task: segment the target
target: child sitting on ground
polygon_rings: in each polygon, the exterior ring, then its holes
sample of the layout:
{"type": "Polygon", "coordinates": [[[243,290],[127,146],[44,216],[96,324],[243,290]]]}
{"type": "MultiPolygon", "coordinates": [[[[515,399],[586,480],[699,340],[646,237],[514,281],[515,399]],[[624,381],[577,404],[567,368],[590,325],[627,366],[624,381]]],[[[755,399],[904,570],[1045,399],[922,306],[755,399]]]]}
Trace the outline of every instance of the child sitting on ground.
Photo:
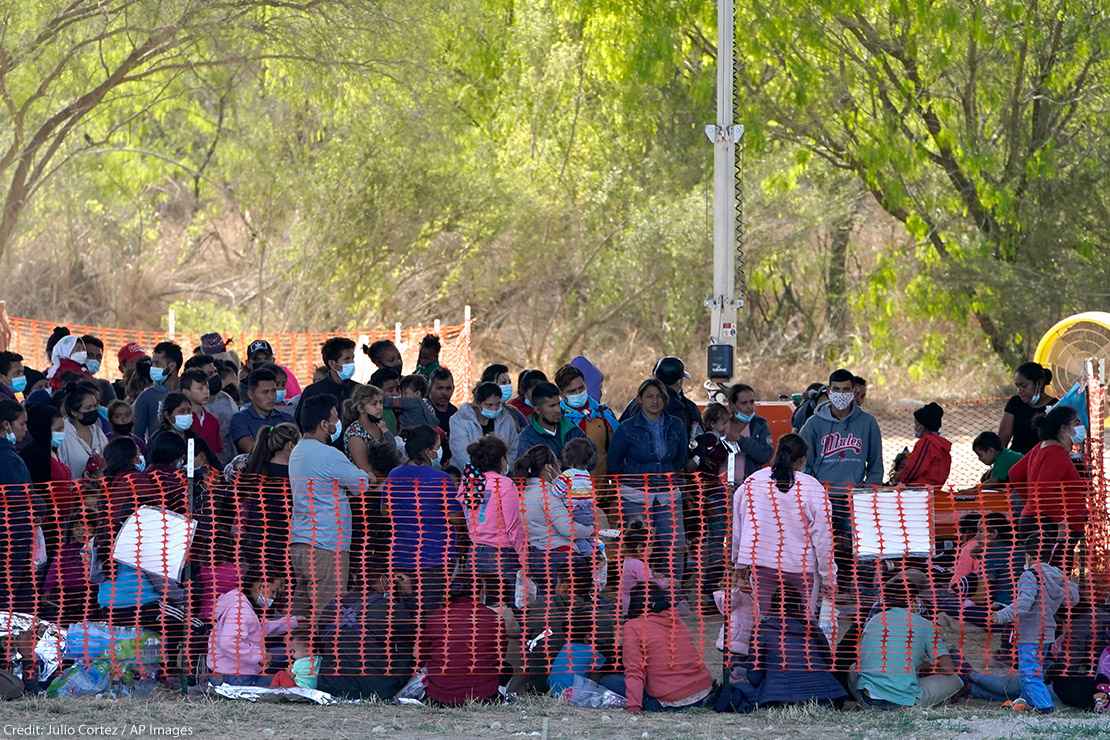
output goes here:
{"type": "Polygon", "coordinates": [[[991,620],[996,624],[1015,624],[1019,671],[1022,688],[1021,697],[1004,705],[1020,713],[1034,708],[1039,713],[1051,713],[1054,709],[1053,699],[1044,681],[1045,654],[1056,639],[1056,615],[1062,604],[1075,605],[1079,600],[1078,586],[1069,580],[1061,570],[1051,563],[1058,550],[1063,550],[1064,546],[1051,530],[1032,534],[1025,540],[1027,566],[1018,582],[1018,592],[1012,604],[994,613],[991,620]]]}
{"type": "Polygon", "coordinates": [[[247,568],[243,571],[249,574],[244,589],[236,588],[221,595],[216,604],[214,629],[209,636],[207,664],[213,675],[209,680],[214,684],[222,682],[234,685],[270,686],[270,678],[263,674],[267,658],[265,643],[267,636],[289,631],[297,627],[297,617],[293,616],[268,620],[258,612],[265,614],[281,591],[284,583],[283,579],[263,576],[260,568],[247,568]]]}
{"type": "Polygon", "coordinates": [[[321,657],[312,655],[307,630],[300,628],[290,636],[290,657],[293,661],[289,668],[279,671],[273,678],[270,685],[274,688],[298,688],[317,689],[321,657]]]}

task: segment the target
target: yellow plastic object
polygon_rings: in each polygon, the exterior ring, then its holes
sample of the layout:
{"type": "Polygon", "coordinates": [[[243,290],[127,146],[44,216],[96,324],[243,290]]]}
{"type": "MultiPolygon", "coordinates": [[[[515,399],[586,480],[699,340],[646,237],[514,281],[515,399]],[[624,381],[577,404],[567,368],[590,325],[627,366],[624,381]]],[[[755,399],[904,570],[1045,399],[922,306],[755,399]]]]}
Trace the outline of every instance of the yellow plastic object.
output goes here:
{"type": "Polygon", "coordinates": [[[1090,358],[1101,358],[1110,360],[1110,312],[1093,311],[1072,315],[1058,322],[1042,336],[1033,359],[1053,372],[1053,380],[1050,391],[1057,396],[1065,392],[1076,382],[1085,377],[1085,361],[1090,358]]]}

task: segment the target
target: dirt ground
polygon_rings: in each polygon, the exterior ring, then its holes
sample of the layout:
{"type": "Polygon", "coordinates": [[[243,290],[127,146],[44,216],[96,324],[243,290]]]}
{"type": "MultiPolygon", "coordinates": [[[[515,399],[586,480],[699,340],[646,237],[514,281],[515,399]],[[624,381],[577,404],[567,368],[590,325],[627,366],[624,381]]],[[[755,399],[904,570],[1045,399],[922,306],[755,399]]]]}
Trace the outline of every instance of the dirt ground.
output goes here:
{"type": "Polygon", "coordinates": [[[1110,737],[1110,719],[1093,715],[1061,711],[1050,717],[1016,716],[979,703],[926,711],[836,711],[807,707],[763,711],[748,715],[721,715],[702,710],[678,714],[632,716],[622,711],[572,709],[549,699],[532,697],[509,706],[464,708],[452,710],[371,704],[329,706],[253,704],[219,700],[88,700],[66,701],[35,699],[0,705],[0,736],[50,737],[103,735],[121,737],[294,738],[298,740],[373,737],[402,738],[726,738],[730,737],[791,738],[886,738],[893,737],[964,738],[1043,737],[1063,738],[1110,737]]]}

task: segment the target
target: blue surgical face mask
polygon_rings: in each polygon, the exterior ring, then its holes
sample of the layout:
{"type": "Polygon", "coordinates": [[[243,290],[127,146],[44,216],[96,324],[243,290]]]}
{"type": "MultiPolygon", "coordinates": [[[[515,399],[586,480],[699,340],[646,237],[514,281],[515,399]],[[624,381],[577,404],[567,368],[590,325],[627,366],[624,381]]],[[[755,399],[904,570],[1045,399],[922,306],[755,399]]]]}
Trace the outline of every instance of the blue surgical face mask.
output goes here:
{"type": "Polygon", "coordinates": [[[146,470],[146,462],[144,456],[140,455],[136,464],[135,468],[138,472],[142,472],[146,470]]]}
{"type": "Polygon", "coordinates": [[[59,449],[64,442],[66,436],[64,431],[51,431],[51,445],[53,449],[59,449]]]}
{"type": "Polygon", "coordinates": [[[579,393],[566,395],[566,401],[567,405],[574,409],[581,409],[587,406],[589,398],[587,391],[584,391],[579,393]]]}
{"type": "Polygon", "coordinates": [[[534,408],[534,405],[530,399],[526,398],[524,400],[525,405],[530,408],[534,408]]]}
{"type": "Polygon", "coordinates": [[[345,381],[350,379],[354,376],[356,366],[354,362],[350,362],[342,365],[338,374],[340,381],[345,381]]]}
{"type": "Polygon", "coordinates": [[[162,384],[166,378],[166,373],[165,369],[155,366],[151,366],[149,373],[150,379],[156,384],[162,384]]]}
{"type": "Polygon", "coordinates": [[[108,407],[99,404],[98,409],[98,413],[102,420],[108,421],[109,417],[108,407]]]}
{"type": "Polygon", "coordinates": [[[11,386],[12,391],[16,393],[21,393],[26,389],[27,381],[25,376],[21,375],[12,379],[11,386]]]}
{"type": "Polygon", "coordinates": [[[433,461],[433,465],[437,466],[441,464],[443,455],[443,451],[442,447],[436,448],[434,457],[433,461]]]}
{"type": "Polygon", "coordinates": [[[286,391],[283,387],[276,390],[276,403],[283,403],[286,398],[286,391]]]}
{"type": "Polygon", "coordinates": [[[91,375],[95,375],[99,370],[101,366],[101,361],[97,359],[90,359],[85,363],[85,367],[91,375]]]}
{"type": "Polygon", "coordinates": [[[513,389],[511,384],[504,384],[499,386],[500,388],[502,401],[507,402],[512,399],[512,395],[513,389]]]}
{"type": "Polygon", "coordinates": [[[16,436],[14,432],[8,431],[10,432],[5,433],[4,438],[13,445],[15,445],[17,440],[16,441],[16,436]]]}
{"type": "Polygon", "coordinates": [[[753,414],[744,414],[737,411],[734,415],[736,420],[742,423],[746,424],[751,422],[755,415],[753,414]]]}
{"type": "Polygon", "coordinates": [[[501,413],[501,408],[493,410],[483,407],[480,410],[482,416],[488,419],[496,419],[501,413]]]}
{"type": "Polygon", "coordinates": [[[184,432],[191,428],[193,424],[193,415],[191,414],[178,414],[174,416],[174,427],[178,430],[184,432]]]}
{"type": "Polygon", "coordinates": [[[337,421],[337,422],[335,431],[331,433],[330,438],[331,442],[335,442],[339,439],[342,432],[343,425],[341,420],[337,421]]]}
{"type": "Polygon", "coordinates": [[[1072,434],[1073,443],[1077,445],[1082,444],[1087,440],[1087,428],[1083,425],[1078,425],[1073,428],[1073,436],[1072,434]]]}

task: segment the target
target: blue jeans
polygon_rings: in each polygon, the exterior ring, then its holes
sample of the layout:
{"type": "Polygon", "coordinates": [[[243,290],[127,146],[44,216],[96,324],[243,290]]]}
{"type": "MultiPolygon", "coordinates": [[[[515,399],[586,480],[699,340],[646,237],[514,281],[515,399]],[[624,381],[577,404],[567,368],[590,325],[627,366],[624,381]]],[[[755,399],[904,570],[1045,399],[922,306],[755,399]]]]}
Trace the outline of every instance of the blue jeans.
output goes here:
{"type": "Polygon", "coordinates": [[[1022,683],[1020,678],[1014,674],[1001,675],[978,673],[973,671],[967,675],[967,680],[970,696],[979,700],[999,702],[1018,698],[1022,692],[1022,683]]]}
{"type": "Polygon", "coordinates": [[[561,577],[567,573],[573,553],[569,550],[555,550],[547,551],[535,548],[528,548],[528,566],[526,574],[537,586],[537,596],[541,601],[545,594],[553,592],[561,577]]]}
{"type": "Polygon", "coordinates": [[[682,582],[686,563],[686,540],[684,524],[683,493],[675,486],[669,485],[657,487],[653,485],[652,492],[654,499],[651,511],[652,537],[653,541],[651,561],[651,566],[657,575],[670,579],[677,584],[682,582]]]}
{"type": "MultiPolygon", "coordinates": [[[[642,710],[649,712],[668,712],[681,711],[685,709],[704,706],[713,699],[713,692],[705,699],[689,706],[679,707],[664,707],[659,700],[645,693],[642,700],[642,710]]],[[[596,676],[596,682],[607,689],[621,696],[627,696],[625,677],[620,673],[603,673],[596,676]]]]}
{"type": "Polygon", "coordinates": [[[519,556],[513,548],[499,548],[487,545],[479,544],[474,547],[473,563],[476,575],[486,584],[487,599],[497,604],[512,605],[517,573],[520,569],[519,556]]]}
{"type": "Polygon", "coordinates": [[[1041,644],[1036,643],[1018,643],[1018,665],[1022,691],[1022,698],[1039,711],[1050,711],[1054,709],[1052,696],[1044,682],[1044,657],[1041,644]]]}

